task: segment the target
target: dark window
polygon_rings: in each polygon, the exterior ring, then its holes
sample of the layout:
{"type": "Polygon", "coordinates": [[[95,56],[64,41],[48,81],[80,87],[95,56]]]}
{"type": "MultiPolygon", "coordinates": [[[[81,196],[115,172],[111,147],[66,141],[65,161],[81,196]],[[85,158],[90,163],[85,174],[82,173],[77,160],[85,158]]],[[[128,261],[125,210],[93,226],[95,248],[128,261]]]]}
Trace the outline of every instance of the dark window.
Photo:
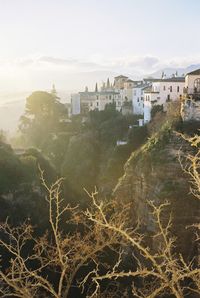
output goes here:
{"type": "Polygon", "coordinates": [[[166,90],[166,86],[163,86],[163,90],[165,91],[166,90]]]}
{"type": "Polygon", "coordinates": [[[200,78],[199,78],[195,80],[194,83],[195,92],[200,92],[200,78]]]}
{"type": "Polygon", "coordinates": [[[172,92],[172,86],[170,86],[170,92],[172,92]]]}
{"type": "Polygon", "coordinates": [[[181,87],[177,86],[177,92],[180,92],[180,88],[181,87]]]}

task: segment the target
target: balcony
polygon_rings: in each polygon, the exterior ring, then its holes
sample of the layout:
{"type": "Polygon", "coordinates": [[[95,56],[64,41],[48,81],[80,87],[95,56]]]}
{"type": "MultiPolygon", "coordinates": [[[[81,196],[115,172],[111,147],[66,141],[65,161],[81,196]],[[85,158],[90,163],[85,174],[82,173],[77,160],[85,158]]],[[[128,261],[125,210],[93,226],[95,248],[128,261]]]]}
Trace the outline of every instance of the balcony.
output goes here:
{"type": "Polygon", "coordinates": [[[183,92],[185,96],[185,97],[189,97],[195,100],[200,100],[200,88],[185,88],[184,87],[183,92]]]}
{"type": "Polygon", "coordinates": [[[186,94],[191,95],[196,94],[200,94],[200,88],[185,88],[184,86],[183,93],[186,94]]]}

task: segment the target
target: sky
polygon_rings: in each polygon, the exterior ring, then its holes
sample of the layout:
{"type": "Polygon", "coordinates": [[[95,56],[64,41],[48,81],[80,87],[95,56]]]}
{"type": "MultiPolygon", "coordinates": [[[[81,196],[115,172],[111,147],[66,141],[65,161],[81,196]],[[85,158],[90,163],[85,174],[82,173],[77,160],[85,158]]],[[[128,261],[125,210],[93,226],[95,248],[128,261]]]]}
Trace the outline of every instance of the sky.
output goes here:
{"type": "Polygon", "coordinates": [[[192,64],[200,64],[200,40],[199,36],[200,20],[200,0],[83,0],[0,0],[0,102],[6,98],[6,94],[13,94],[27,92],[34,90],[39,90],[49,89],[54,82],[58,89],[68,92],[82,89],[86,83],[90,86],[105,77],[123,73],[129,75],[133,78],[152,73],[166,67],[185,67],[192,64]]]}

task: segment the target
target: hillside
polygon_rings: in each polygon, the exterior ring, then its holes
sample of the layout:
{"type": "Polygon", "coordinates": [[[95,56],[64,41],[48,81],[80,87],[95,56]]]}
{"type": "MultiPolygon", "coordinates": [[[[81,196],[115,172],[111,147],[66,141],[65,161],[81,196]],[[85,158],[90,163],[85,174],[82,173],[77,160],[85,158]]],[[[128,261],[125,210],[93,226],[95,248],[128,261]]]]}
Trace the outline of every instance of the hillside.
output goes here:
{"type": "Polygon", "coordinates": [[[159,132],[151,137],[142,147],[131,155],[125,166],[125,172],[123,176],[119,181],[114,191],[116,198],[124,203],[131,202],[131,206],[130,211],[133,224],[139,219],[143,228],[149,235],[156,230],[152,218],[150,208],[147,202],[152,200],[158,205],[164,203],[166,200],[170,202],[170,207],[164,217],[172,213],[173,225],[174,234],[178,237],[178,243],[183,253],[188,256],[194,255],[195,243],[193,240],[194,235],[192,234],[190,229],[185,230],[185,227],[197,222],[200,215],[200,211],[197,202],[190,193],[190,186],[188,176],[184,173],[179,161],[179,157],[183,157],[195,150],[178,134],[173,131],[165,124],[159,132]]]}

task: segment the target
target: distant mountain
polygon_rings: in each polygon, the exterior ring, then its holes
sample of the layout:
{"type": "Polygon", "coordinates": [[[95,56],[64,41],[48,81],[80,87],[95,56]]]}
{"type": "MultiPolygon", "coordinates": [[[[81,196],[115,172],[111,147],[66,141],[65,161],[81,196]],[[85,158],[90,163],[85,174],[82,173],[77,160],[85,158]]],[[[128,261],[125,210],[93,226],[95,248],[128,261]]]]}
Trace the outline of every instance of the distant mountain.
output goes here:
{"type": "Polygon", "coordinates": [[[167,77],[170,77],[171,75],[176,73],[177,70],[179,76],[185,75],[186,74],[197,69],[200,69],[200,64],[193,64],[195,65],[191,65],[185,68],[165,68],[157,71],[151,74],[146,76],[147,77],[161,78],[162,74],[163,71],[165,73],[167,77]]]}

